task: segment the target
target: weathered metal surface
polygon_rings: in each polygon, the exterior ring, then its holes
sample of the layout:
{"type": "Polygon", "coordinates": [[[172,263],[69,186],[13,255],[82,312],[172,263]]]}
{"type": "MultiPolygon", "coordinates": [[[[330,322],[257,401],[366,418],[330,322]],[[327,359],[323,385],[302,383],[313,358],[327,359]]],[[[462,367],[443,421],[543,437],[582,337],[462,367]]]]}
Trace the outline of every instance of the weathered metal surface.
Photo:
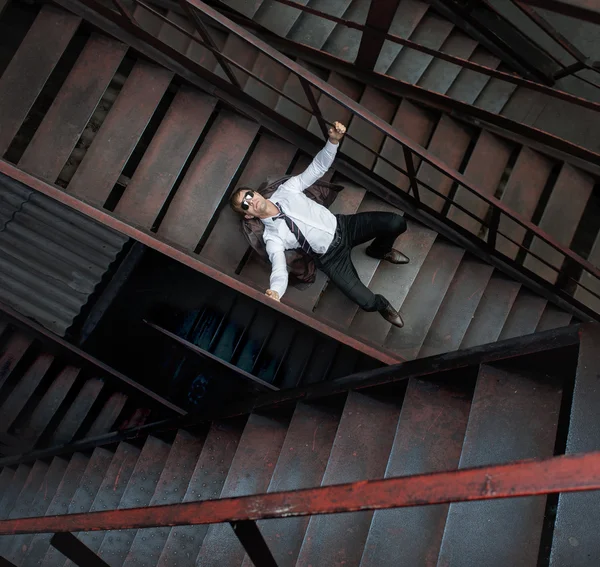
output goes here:
{"type": "MultiPolygon", "coordinates": [[[[268,491],[275,492],[308,488],[320,485],[325,471],[340,419],[340,411],[333,409],[314,405],[298,404],[295,409],[268,491]]],[[[293,519],[289,518],[259,522],[260,530],[280,567],[291,567],[295,566],[309,521],[308,517],[293,519]]]]}
{"type": "MultiPolygon", "coordinates": [[[[244,423],[236,420],[216,421],[212,423],[208,433],[201,453],[183,499],[184,503],[205,500],[216,499],[220,496],[227,474],[241,437],[244,423]]],[[[179,526],[171,529],[167,538],[160,557],[156,563],[157,567],[169,567],[177,562],[180,567],[195,567],[197,556],[209,526],[179,526]]]]}
{"type": "Polygon", "coordinates": [[[55,182],[113,77],[127,50],[126,46],[107,37],[93,34],[86,44],[82,52],[53,102],[19,162],[19,167],[26,171],[51,183],[55,182]]]}
{"type": "Polygon", "coordinates": [[[81,18],[62,10],[58,10],[50,6],[44,6],[0,79],[0,120],[2,127],[0,134],[0,156],[5,153],[56,65],[81,22],[81,18]]]}
{"type": "Polygon", "coordinates": [[[84,434],[85,437],[93,437],[104,434],[113,430],[122,411],[128,399],[126,395],[120,392],[116,392],[111,395],[102,408],[99,414],[89,428],[84,434]]]}
{"type": "Polygon", "coordinates": [[[232,181],[238,173],[258,131],[258,125],[232,113],[221,112],[208,133],[176,193],[158,230],[159,237],[179,245],[186,249],[194,251],[222,203],[226,198],[226,193],[232,181]]]}
{"type": "Polygon", "coordinates": [[[3,494],[0,500],[0,518],[7,519],[16,502],[19,494],[23,488],[31,470],[31,466],[21,464],[17,468],[11,482],[11,489],[3,494]]]}
{"type": "MultiPolygon", "coordinates": [[[[117,514],[128,508],[135,508],[149,505],[152,499],[169,454],[170,445],[165,442],[154,437],[148,437],[140,454],[118,507],[117,514]]],[[[114,530],[106,532],[97,554],[111,565],[121,565],[128,553],[136,532],[132,530],[114,530]]]]}
{"type": "Polygon", "coordinates": [[[33,395],[36,389],[42,381],[54,359],[52,355],[45,353],[38,356],[27,369],[6,399],[0,406],[0,431],[7,431],[11,426],[27,402],[33,395]]]}
{"type": "Polygon", "coordinates": [[[460,345],[461,349],[472,347],[478,345],[495,342],[499,336],[521,286],[517,283],[504,278],[501,274],[495,273],[491,278],[485,290],[472,320],[460,345]]]}
{"type": "MultiPolygon", "coordinates": [[[[0,355],[0,386],[2,386],[11,375],[14,369],[24,356],[31,345],[33,340],[30,336],[25,335],[21,333],[15,333],[10,338],[6,345],[4,346],[0,355]]],[[[0,430],[5,431],[4,423],[4,414],[1,419],[3,424],[0,430]]]]}
{"type": "Polygon", "coordinates": [[[311,1],[311,6],[302,6],[303,12],[294,26],[289,32],[288,37],[293,40],[310,46],[317,49],[322,49],[328,38],[336,27],[336,23],[332,18],[342,18],[349,7],[352,3],[352,0],[324,0],[318,5],[311,1]],[[323,12],[333,17],[331,18],[325,18],[319,15],[312,14],[308,10],[312,8],[315,9],[323,8],[323,12]]]}
{"type": "Polygon", "coordinates": [[[0,298],[23,314],[37,321],[58,335],[64,335],[126,241],[125,237],[96,223],[92,220],[24,187],[5,176],[0,176],[0,192],[2,200],[10,202],[22,193],[21,203],[0,232],[0,263],[3,272],[0,278],[0,298]]]}
{"type": "Polygon", "coordinates": [[[418,354],[419,357],[432,356],[446,352],[453,352],[459,348],[466,332],[492,275],[493,267],[466,256],[461,263],[447,291],[418,354]]]}
{"type": "MultiPolygon", "coordinates": [[[[196,435],[180,429],[177,434],[171,448],[163,470],[149,505],[159,505],[176,504],[182,502],[189,484],[204,443],[204,434],[196,435]]],[[[144,530],[140,530],[136,533],[128,553],[123,563],[123,567],[144,567],[148,565],[155,565],[160,557],[171,530],[167,527],[144,530]]]]}
{"type": "MultiPolygon", "coordinates": [[[[462,69],[456,80],[446,94],[451,98],[471,105],[473,105],[490,80],[489,76],[470,69],[462,69]]],[[[473,62],[482,66],[488,69],[495,69],[500,63],[500,59],[491,54],[486,50],[478,46],[471,58],[473,62]]]]}
{"type": "Polygon", "coordinates": [[[503,340],[532,333],[535,332],[542,315],[547,305],[547,300],[529,292],[522,287],[503,326],[500,334],[497,340],[503,340]]]}
{"type": "Polygon", "coordinates": [[[386,346],[407,360],[416,358],[447,291],[457,271],[465,253],[463,249],[442,240],[438,240],[434,243],[425,260],[405,300],[399,308],[405,319],[405,325],[402,329],[391,327],[385,342],[386,346]]]}
{"type": "MultiPolygon", "coordinates": [[[[563,245],[569,247],[576,231],[591,193],[594,187],[594,180],[582,172],[564,164],[554,185],[548,202],[545,207],[539,226],[563,245]]],[[[563,258],[561,254],[535,237],[529,249],[557,268],[562,267],[563,258]]],[[[525,260],[524,265],[545,279],[552,283],[556,282],[557,272],[529,255],[525,260]]]]}
{"type": "MultiPolygon", "coordinates": [[[[348,396],[336,435],[322,483],[323,486],[359,481],[364,482],[377,478],[381,478],[384,474],[397,425],[400,411],[400,400],[389,399],[384,402],[352,391],[348,396]]],[[[358,564],[367,537],[373,513],[367,511],[359,514],[330,516],[315,516],[310,520],[297,563],[301,565],[325,566],[349,564],[358,564]],[[347,533],[352,533],[351,540],[346,539],[347,533]]]]}
{"type": "MultiPolygon", "coordinates": [[[[489,195],[494,195],[507,165],[512,151],[511,145],[501,138],[482,130],[478,138],[465,170],[465,177],[476,183],[489,195]]],[[[454,201],[483,220],[485,219],[489,206],[476,195],[458,186],[454,201]]],[[[451,206],[448,213],[447,218],[457,223],[476,235],[481,228],[481,223],[466,214],[456,207],[451,206]]]]}
{"type": "Polygon", "coordinates": [[[521,0],[523,3],[559,13],[571,17],[598,24],[600,24],[600,9],[594,0],[521,0]]]}
{"type": "Polygon", "coordinates": [[[213,111],[216,100],[183,86],[177,93],[158,129],[118,204],[114,212],[125,220],[143,228],[150,230],[171,191],[213,111]]]}
{"type": "Polygon", "coordinates": [[[251,69],[253,74],[267,83],[269,87],[250,76],[244,87],[244,91],[254,98],[273,108],[278,102],[279,96],[274,89],[282,90],[290,74],[286,67],[273,61],[264,54],[259,54],[251,69]]]}
{"type": "MultiPolygon", "coordinates": [[[[531,374],[486,366],[481,366],[474,395],[460,460],[460,468],[483,466],[493,463],[511,463],[520,459],[547,458],[553,455],[562,392],[560,382],[539,372],[531,374]]],[[[443,565],[511,565],[536,566],[546,501],[545,497],[487,502],[451,504],[438,561],[443,565]]],[[[495,479],[493,474],[477,489],[482,493],[495,490],[495,479]]]]}
{"type": "MultiPolygon", "coordinates": [[[[455,469],[458,465],[469,414],[471,393],[470,388],[460,384],[451,385],[410,379],[403,403],[394,442],[385,474],[386,478],[397,477],[455,469]]],[[[374,515],[360,566],[365,567],[392,565],[399,567],[412,567],[418,565],[435,565],[447,516],[448,505],[437,506],[378,511],[374,515]]]]}
{"type": "MultiPolygon", "coordinates": [[[[533,214],[552,169],[552,162],[540,154],[527,148],[523,147],[512,171],[501,198],[503,202],[512,210],[519,211],[519,215],[523,218],[530,219],[533,214]]],[[[499,230],[520,244],[527,233],[525,229],[502,214],[499,230]]],[[[502,253],[514,259],[519,250],[515,244],[509,242],[503,236],[499,234],[497,247],[502,253]]]]}
{"type": "Polygon", "coordinates": [[[540,332],[565,326],[569,324],[573,318],[572,314],[561,310],[550,303],[548,303],[540,320],[536,329],[536,332],[540,332]]]}
{"type": "MultiPolygon", "coordinates": [[[[224,484],[221,497],[232,497],[260,493],[267,490],[286,434],[288,423],[285,419],[252,414],[247,423],[224,484]]],[[[241,564],[244,556],[244,550],[229,525],[222,524],[211,526],[208,530],[198,557],[198,563],[207,567],[219,567],[230,564],[241,564]]]]}
{"type": "MultiPolygon", "coordinates": [[[[556,567],[570,563],[579,567],[591,567],[600,561],[600,547],[597,535],[600,524],[600,492],[586,494],[584,498],[575,494],[561,494],[558,503],[550,560],[550,567],[556,567]]],[[[600,443],[600,422],[597,409],[600,398],[600,389],[598,385],[598,379],[600,363],[600,330],[595,327],[582,328],[573,400],[571,408],[566,454],[574,454],[598,450],[600,443]]]]}
{"type": "Polygon", "coordinates": [[[146,127],[171,81],[173,73],[163,68],[140,60],[135,65],[106,118],[70,182],[67,188],[68,192],[99,206],[103,206],[146,127]]]}
{"type": "Polygon", "coordinates": [[[361,68],[368,70],[373,70],[380,55],[385,39],[385,35],[389,30],[401,0],[387,0],[376,4],[372,2],[369,7],[369,11],[366,20],[365,25],[355,63],[361,68]]]}

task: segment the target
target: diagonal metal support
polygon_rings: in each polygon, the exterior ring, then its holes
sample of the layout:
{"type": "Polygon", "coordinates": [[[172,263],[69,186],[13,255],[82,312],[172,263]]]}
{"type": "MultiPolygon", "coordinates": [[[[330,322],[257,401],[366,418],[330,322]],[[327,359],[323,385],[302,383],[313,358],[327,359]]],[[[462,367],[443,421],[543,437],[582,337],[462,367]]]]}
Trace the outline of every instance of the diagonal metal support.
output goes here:
{"type": "Polygon", "coordinates": [[[239,521],[237,522],[231,522],[230,524],[239,540],[255,567],[279,567],[273,556],[255,521],[239,521]]]}
{"type": "Polygon", "coordinates": [[[367,18],[355,64],[361,69],[370,71],[374,69],[376,63],[384,43],[386,34],[388,33],[395,14],[401,0],[372,0],[367,18]]]}
{"type": "Polygon", "coordinates": [[[328,138],[328,130],[326,122],[322,114],[310,85],[307,80],[300,76],[298,78],[304,91],[310,105],[313,111],[314,116],[316,117],[323,134],[326,139],[328,138]]]}
{"type": "Polygon", "coordinates": [[[241,84],[233,72],[229,64],[221,55],[219,49],[213,39],[202,20],[199,16],[197,10],[184,0],[180,0],[180,5],[189,16],[194,24],[202,40],[209,46],[214,49],[213,53],[219,64],[233,85],[242,90],[241,84]]]}
{"type": "Polygon", "coordinates": [[[13,563],[1,556],[0,557],[0,567],[16,567],[13,563]]]}
{"type": "Polygon", "coordinates": [[[99,557],[74,535],[69,532],[63,532],[61,533],[55,533],[51,539],[50,544],[70,560],[78,567],[111,567],[99,557]]]}

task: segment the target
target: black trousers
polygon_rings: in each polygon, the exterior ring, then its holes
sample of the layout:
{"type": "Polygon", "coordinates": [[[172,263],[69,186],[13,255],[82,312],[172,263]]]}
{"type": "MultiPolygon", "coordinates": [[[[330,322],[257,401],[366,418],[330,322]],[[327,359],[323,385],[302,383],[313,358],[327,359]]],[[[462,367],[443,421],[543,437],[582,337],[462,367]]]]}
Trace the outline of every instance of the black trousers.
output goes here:
{"type": "Polygon", "coordinates": [[[325,254],[316,257],[316,264],[343,293],[365,311],[380,311],[386,308],[390,303],[381,295],[375,294],[361,282],[351,259],[351,248],[374,239],[368,250],[377,257],[383,257],[393,246],[395,239],[407,229],[406,221],[403,216],[397,214],[385,212],[368,212],[351,215],[336,215],[338,224],[338,231],[330,247],[325,254]]]}

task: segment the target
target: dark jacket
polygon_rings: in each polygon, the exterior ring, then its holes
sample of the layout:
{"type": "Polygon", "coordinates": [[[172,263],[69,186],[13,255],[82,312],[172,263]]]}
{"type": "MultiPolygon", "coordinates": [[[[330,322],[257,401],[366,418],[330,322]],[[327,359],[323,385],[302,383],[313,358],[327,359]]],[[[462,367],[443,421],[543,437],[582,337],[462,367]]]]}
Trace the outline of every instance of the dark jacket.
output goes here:
{"type": "MultiPolygon", "coordinates": [[[[297,287],[306,287],[314,282],[317,269],[314,260],[300,249],[285,250],[286,261],[289,275],[289,283],[297,287]]],[[[260,219],[242,219],[242,230],[251,247],[262,261],[270,264],[263,237],[264,225],[260,219]]],[[[334,202],[338,192],[344,187],[319,180],[304,191],[307,197],[328,208],[334,202]]],[[[262,196],[268,199],[284,182],[292,176],[286,176],[273,180],[269,178],[261,184],[257,190],[262,196]]]]}

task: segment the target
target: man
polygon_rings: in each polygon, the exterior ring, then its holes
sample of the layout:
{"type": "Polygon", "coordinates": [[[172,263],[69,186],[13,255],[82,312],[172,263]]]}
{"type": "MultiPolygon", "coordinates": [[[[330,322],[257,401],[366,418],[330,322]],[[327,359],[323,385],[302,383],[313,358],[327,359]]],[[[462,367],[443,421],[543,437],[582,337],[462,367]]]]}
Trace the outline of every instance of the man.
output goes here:
{"type": "Polygon", "coordinates": [[[406,222],[402,215],[384,212],[370,212],[351,215],[334,215],[325,207],[308,198],[303,192],[325,174],[334,161],[338,146],[346,130],[342,123],[336,122],[329,130],[329,140],[304,172],[287,180],[267,199],[252,189],[245,187],[237,189],[230,198],[230,206],[248,219],[255,217],[261,219],[265,227],[263,237],[272,267],[270,287],[265,294],[278,302],[284,294],[288,284],[288,273],[284,250],[300,248],[313,257],[317,266],[339,287],[344,294],[366,311],[377,311],[388,321],[398,327],[403,327],[403,322],[399,314],[383,296],[372,292],[360,280],[351,259],[351,249],[360,244],[375,239],[366,251],[369,256],[397,264],[405,264],[410,261],[404,254],[392,248],[395,239],[406,230],[406,222]]]}

